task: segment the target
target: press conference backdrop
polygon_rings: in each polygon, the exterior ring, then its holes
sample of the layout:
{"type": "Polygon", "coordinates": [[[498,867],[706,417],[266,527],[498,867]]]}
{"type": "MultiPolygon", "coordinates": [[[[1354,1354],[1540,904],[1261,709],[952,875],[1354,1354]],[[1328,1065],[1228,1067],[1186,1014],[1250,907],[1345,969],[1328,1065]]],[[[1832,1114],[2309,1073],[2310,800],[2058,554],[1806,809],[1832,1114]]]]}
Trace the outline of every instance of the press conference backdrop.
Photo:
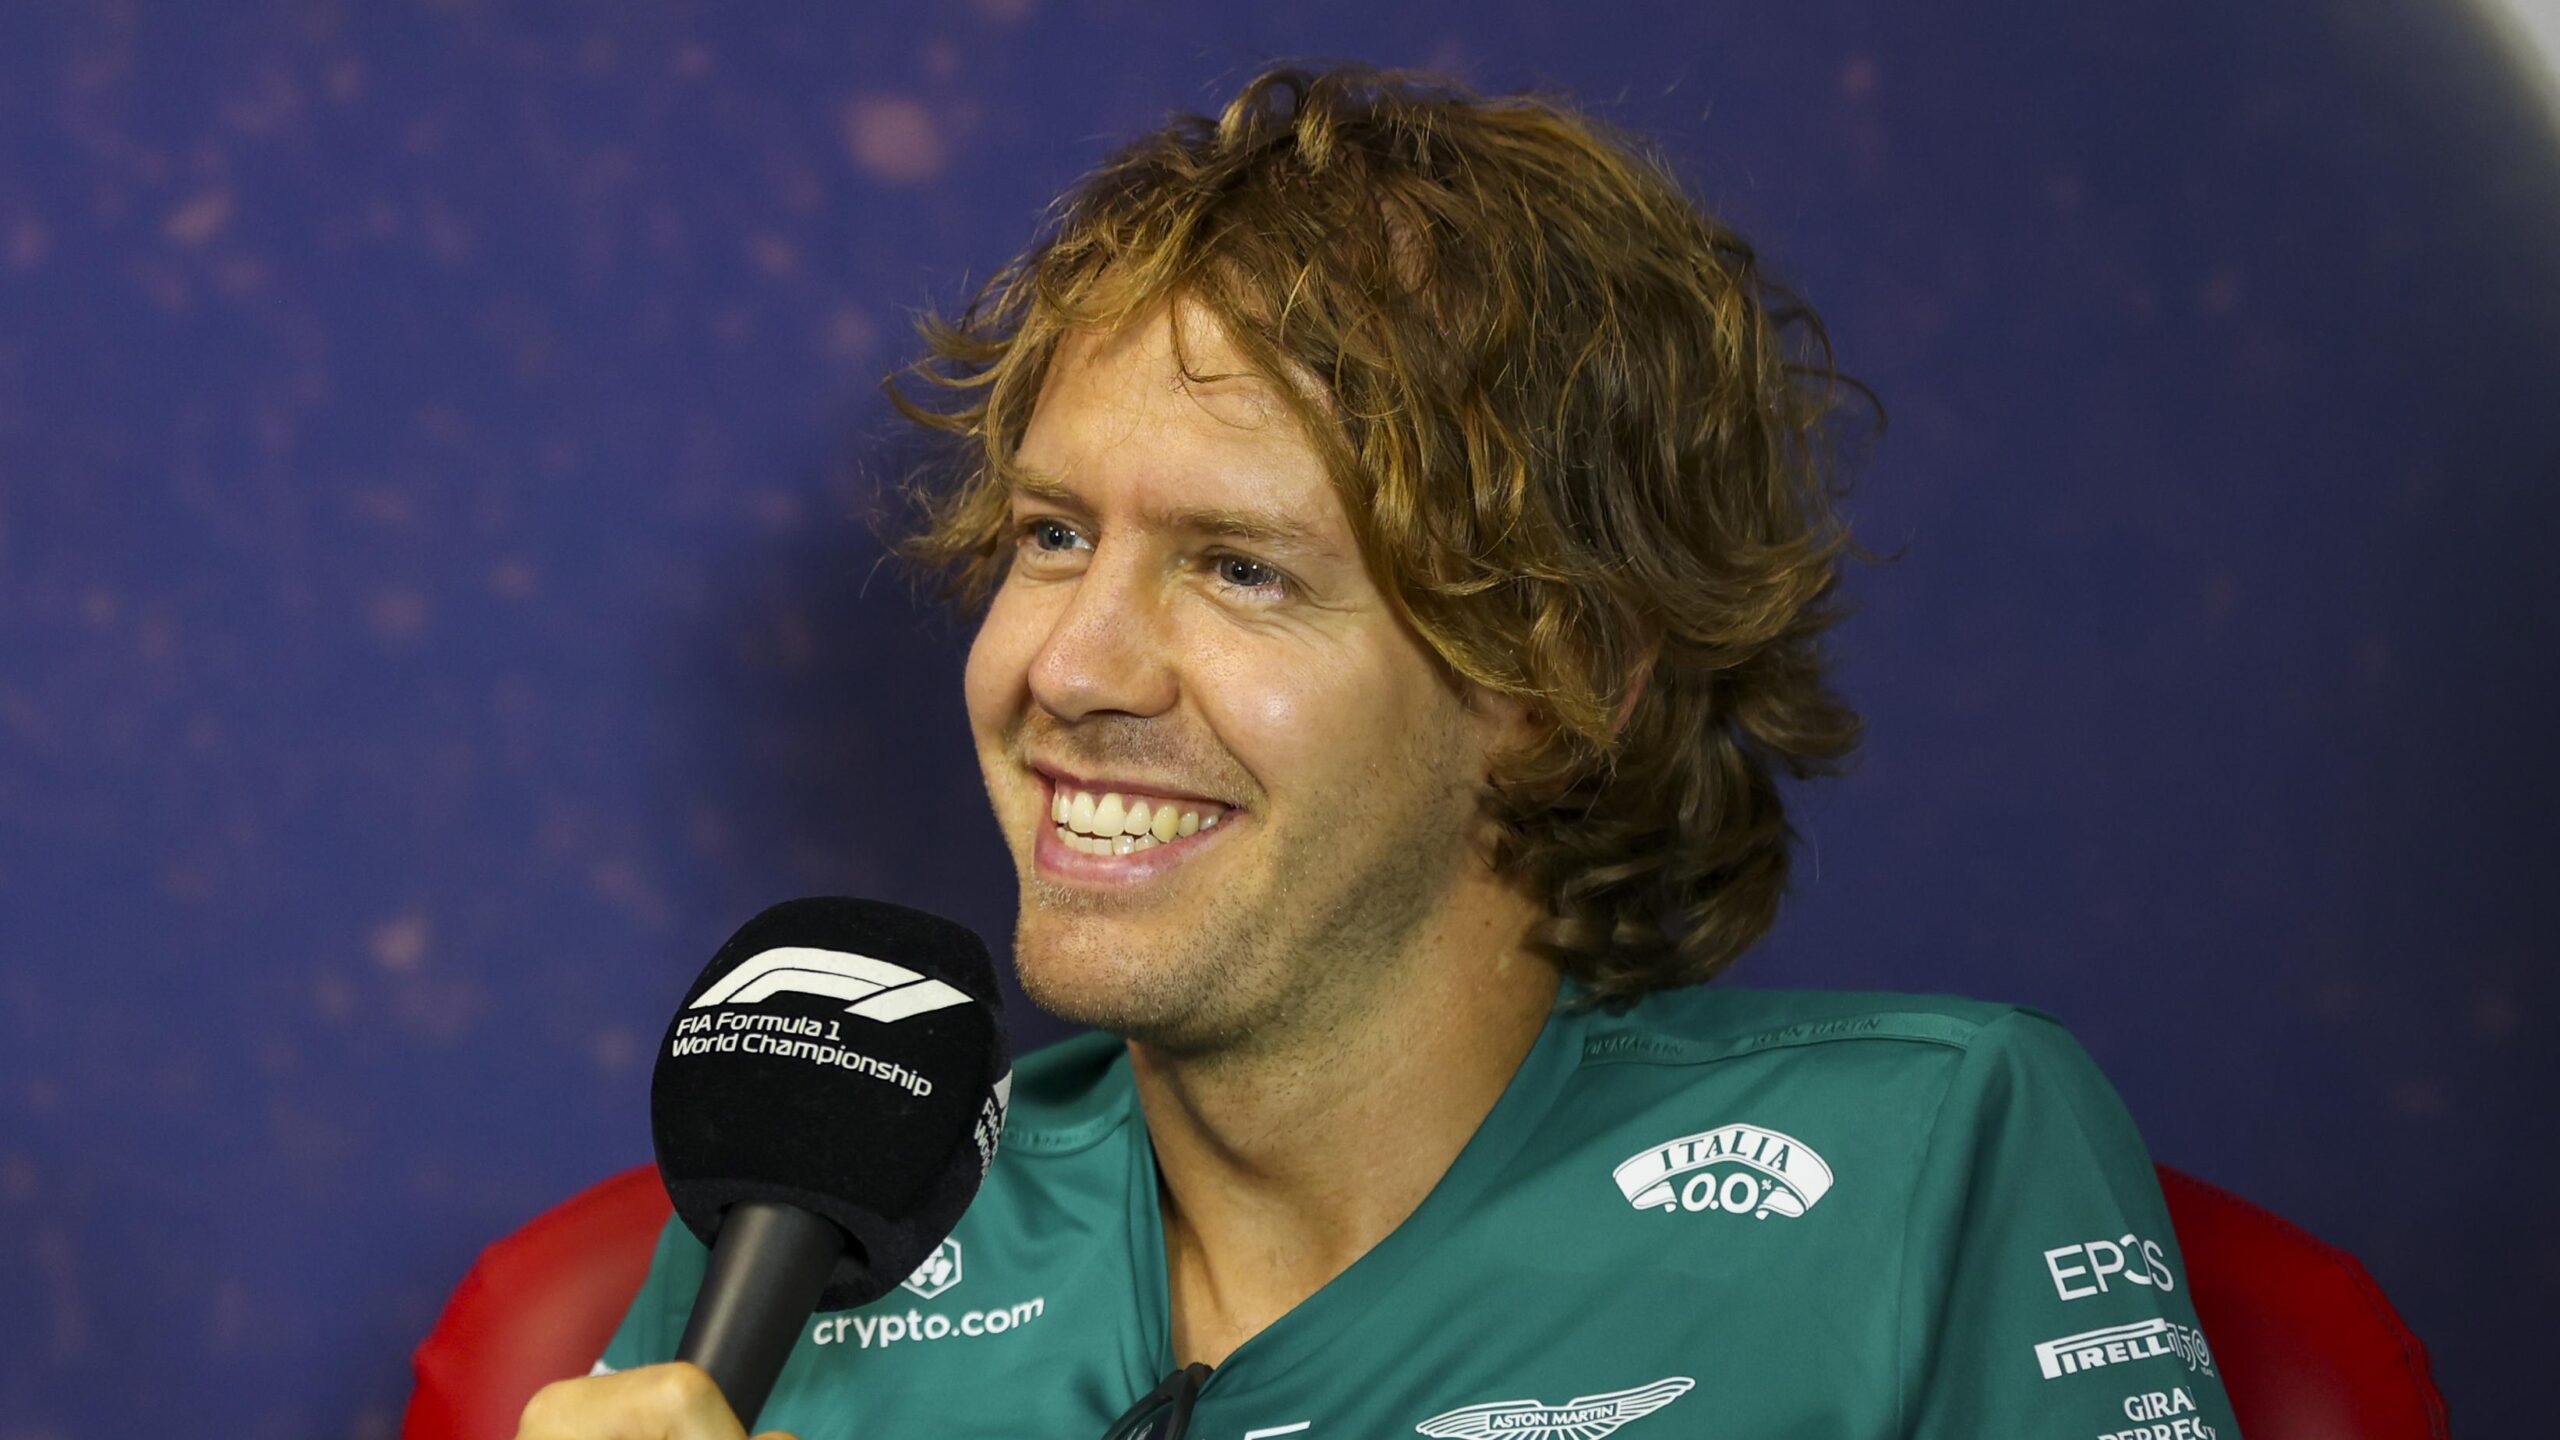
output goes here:
{"type": "MultiPolygon", "coordinates": [[[[912,596],[872,530],[884,481],[912,456],[875,382],[911,350],[907,312],[960,299],[1114,137],[1221,100],[1271,56],[1327,54],[1450,68],[1494,89],[1549,84],[1648,134],[1829,318],[1842,360],[1892,411],[1853,506],[1863,534],[1906,558],[1860,575],[1840,655],[1873,730],[1861,771],[1804,795],[1802,876],[1779,933],[1738,972],[1751,983],[1958,991],[2042,1005],[2076,1029],[2118,1082],[2158,1156],[2261,1200],[2363,1256],[2433,1348],[2466,1431],[2543,1427],[2560,1289],[2553,1155],[2554,547],[2560,536],[2560,161],[2547,89],[2507,19],[2448,0],[1569,6],[1499,0],[1225,6],[1114,4],[17,3],[0,15],[0,1439],[387,1436],[406,1394],[405,1356],[479,1246],[580,1185],[646,1157],[650,1050],[685,981],[747,914],[800,892],[874,894],[964,918],[1005,949],[1013,882],[966,740],[958,677],[967,632],[912,596]]],[[[1015,1002],[1026,1043],[1057,1031],[1015,1002]]]]}

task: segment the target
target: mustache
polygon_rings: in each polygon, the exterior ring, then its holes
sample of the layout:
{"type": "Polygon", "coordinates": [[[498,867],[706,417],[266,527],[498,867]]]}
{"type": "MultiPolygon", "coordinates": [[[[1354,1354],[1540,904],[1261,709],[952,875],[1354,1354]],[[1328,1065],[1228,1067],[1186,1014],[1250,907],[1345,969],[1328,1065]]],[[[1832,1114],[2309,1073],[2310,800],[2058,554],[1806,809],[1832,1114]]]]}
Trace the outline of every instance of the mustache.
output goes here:
{"type": "Polygon", "coordinates": [[[1105,715],[1069,727],[1035,728],[1028,724],[1017,726],[1007,746],[1014,763],[1028,768],[1032,753],[1079,773],[1105,775],[1132,770],[1182,784],[1206,794],[1240,796],[1246,787],[1235,782],[1229,766],[1207,759],[1199,750],[1159,722],[1128,715],[1105,715]]]}

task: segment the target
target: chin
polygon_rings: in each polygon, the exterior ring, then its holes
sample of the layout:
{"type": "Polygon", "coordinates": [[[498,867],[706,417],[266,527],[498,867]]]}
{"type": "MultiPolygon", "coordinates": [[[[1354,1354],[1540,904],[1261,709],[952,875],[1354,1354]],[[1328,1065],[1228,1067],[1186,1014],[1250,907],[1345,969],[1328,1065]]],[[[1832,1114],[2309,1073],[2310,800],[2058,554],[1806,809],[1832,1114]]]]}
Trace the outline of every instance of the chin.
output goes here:
{"type": "Polygon", "coordinates": [[[1024,995],[1043,1011],[1067,1022],[1120,1033],[1146,1009],[1144,966],[1123,952],[1068,933],[1083,927],[1073,919],[1053,919],[1043,925],[1018,927],[1014,947],[1015,972],[1024,995]]]}
{"type": "Polygon", "coordinates": [[[1015,950],[1016,977],[1024,996],[1040,1010],[1065,1022],[1105,1032],[1145,1044],[1176,1049],[1196,1048],[1202,1028],[1198,992],[1202,978],[1187,965],[1104,947],[1064,946],[1049,938],[1017,932],[1015,950]]]}

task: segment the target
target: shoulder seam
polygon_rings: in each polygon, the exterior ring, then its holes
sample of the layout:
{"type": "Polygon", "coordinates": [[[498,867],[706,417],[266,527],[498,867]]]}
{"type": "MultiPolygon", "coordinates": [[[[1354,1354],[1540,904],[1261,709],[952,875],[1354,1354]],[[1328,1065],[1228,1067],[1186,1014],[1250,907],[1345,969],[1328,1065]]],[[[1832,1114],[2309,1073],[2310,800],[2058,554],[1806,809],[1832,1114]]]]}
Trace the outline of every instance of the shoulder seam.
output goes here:
{"type": "Polygon", "coordinates": [[[1741,1036],[1691,1039],[1657,1034],[1621,1033],[1599,1037],[1585,1044],[1584,1063],[1704,1063],[1777,1049],[1848,1041],[1879,1040],[1944,1046],[1964,1051],[1983,1028],[2018,1012],[2010,1011],[1983,1021],[1919,1012],[1887,1012],[1815,1022],[1741,1036]]]}

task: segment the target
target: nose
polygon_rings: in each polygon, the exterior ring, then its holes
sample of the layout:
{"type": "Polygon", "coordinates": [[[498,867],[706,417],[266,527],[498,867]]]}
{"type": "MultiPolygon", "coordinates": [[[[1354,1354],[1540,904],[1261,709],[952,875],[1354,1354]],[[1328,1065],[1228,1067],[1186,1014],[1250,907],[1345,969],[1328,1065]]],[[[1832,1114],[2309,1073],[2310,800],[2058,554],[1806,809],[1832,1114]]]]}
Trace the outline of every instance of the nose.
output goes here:
{"type": "Polygon", "coordinates": [[[1064,595],[1030,667],[1029,681],[1033,699],[1059,719],[1071,722],[1110,712],[1150,717],[1171,709],[1178,693],[1163,589],[1141,552],[1110,553],[1108,544],[1098,548],[1082,573],[1063,587],[1064,595]]]}

